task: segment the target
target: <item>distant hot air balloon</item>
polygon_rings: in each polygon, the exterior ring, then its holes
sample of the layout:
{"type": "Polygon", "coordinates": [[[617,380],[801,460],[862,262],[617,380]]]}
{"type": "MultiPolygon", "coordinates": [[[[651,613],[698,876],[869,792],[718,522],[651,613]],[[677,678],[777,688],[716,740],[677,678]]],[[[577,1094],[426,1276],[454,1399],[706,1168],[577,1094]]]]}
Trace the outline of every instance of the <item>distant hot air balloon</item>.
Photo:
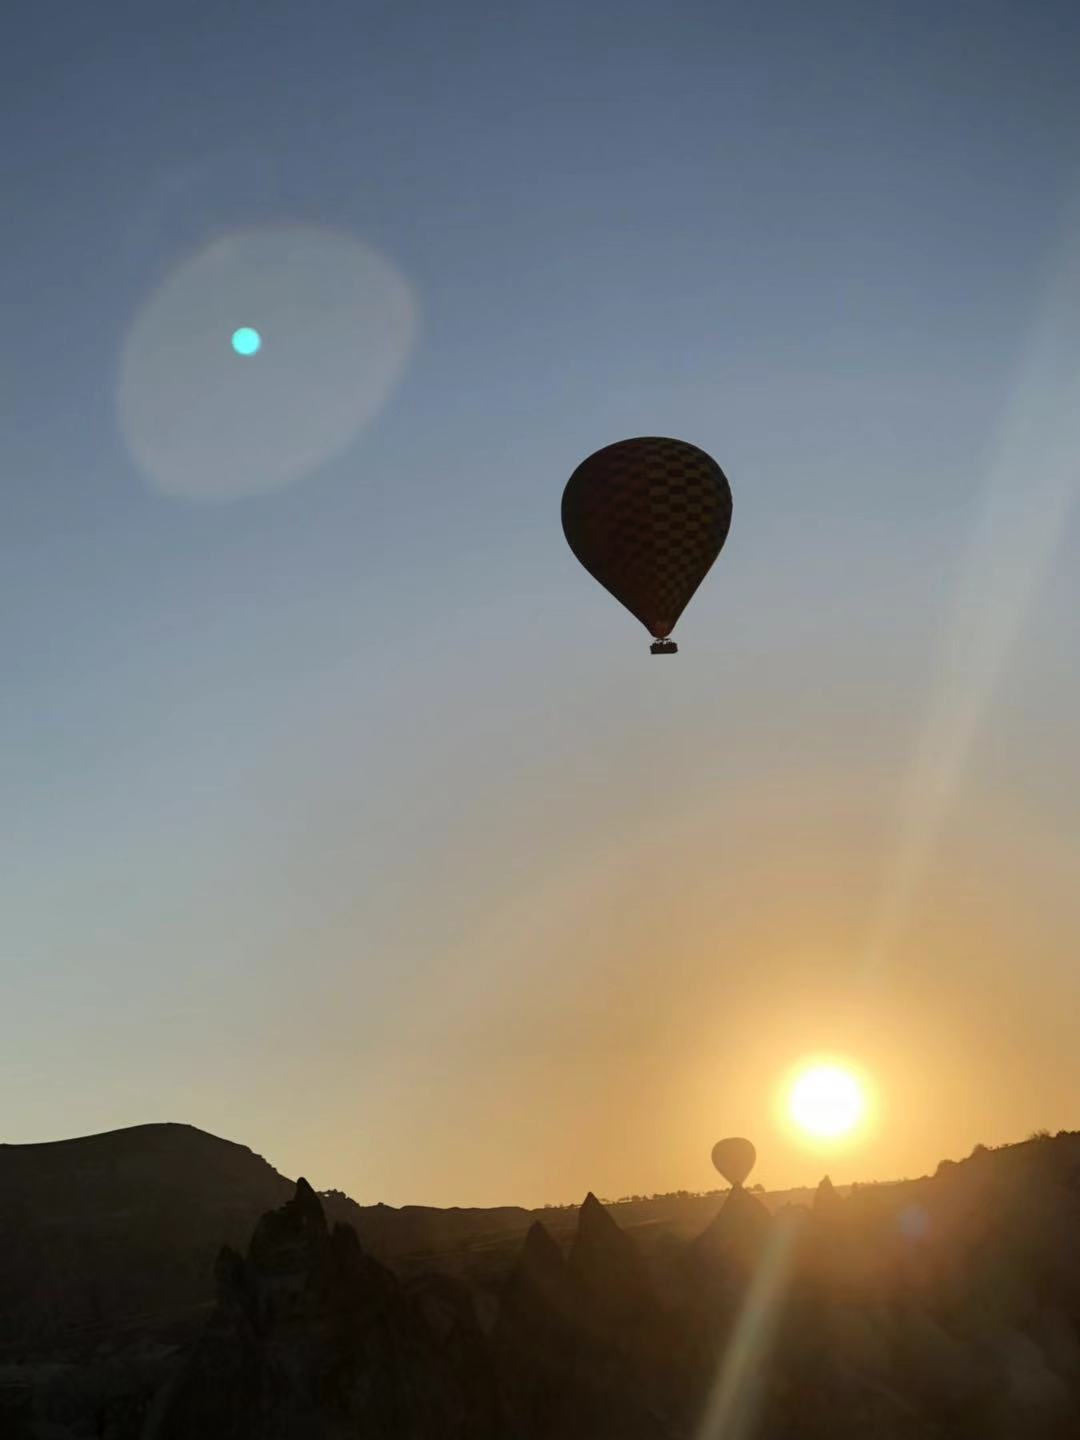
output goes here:
{"type": "Polygon", "coordinates": [[[735,1187],[741,1187],[754,1166],[756,1159],[756,1149],[749,1140],[739,1137],[730,1137],[717,1142],[712,1151],[712,1160],[717,1171],[735,1187]]]}
{"type": "Polygon", "coordinates": [[[567,483],[562,500],[562,525],[571,550],[589,573],[614,595],[653,634],[652,654],[676,653],[677,645],[667,637],[721,550],[731,524],[732,498],[727,479],[718,464],[705,452],[682,440],[660,437],[638,437],[620,441],[597,451],[579,465],[567,483]]]}

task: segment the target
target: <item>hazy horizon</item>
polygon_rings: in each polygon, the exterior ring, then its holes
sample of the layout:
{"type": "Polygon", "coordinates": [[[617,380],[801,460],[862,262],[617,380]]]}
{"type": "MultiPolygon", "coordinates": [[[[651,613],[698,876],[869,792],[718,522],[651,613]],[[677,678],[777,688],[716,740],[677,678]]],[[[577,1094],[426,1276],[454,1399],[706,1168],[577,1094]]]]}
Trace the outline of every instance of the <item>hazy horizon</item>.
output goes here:
{"type": "Polygon", "coordinates": [[[372,1202],[488,1206],[715,1187],[709,1147],[725,1133],[752,1137],[766,1188],[923,1175],[945,1157],[1080,1124],[1078,749],[1080,381],[1080,9],[1066,4],[941,6],[625,4],[617,24],[573,6],[322,4],[273,12],[244,0],[223,11],[16,7],[0,67],[7,173],[0,351],[4,704],[0,708],[3,778],[0,1141],[23,1144],[173,1119],[246,1144],[282,1171],[372,1202]],[[677,627],[678,657],[653,661],[645,632],[579,568],[560,531],[559,497],[574,466],[597,447],[632,434],[675,434],[712,453],[730,478],[735,513],[726,549],[677,627]],[[792,1066],[810,1055],[846,1056],[872,1086],[872,1123],[846,1147],[807,1146],[777,1117],[777,1095],[792,1066]],[[259,354],[234,355],[230,335],[258,327],[259,354]]]}
{"type": "MultiPolygon", "coordinates": [[[[729,1195],[734,1187],[713,1173],[711,1182],[699,1186],[605,1195],[592,1186],[572,1198],[550,1197],[546,1201],[525,1205],[496,1197],[462,1206],[451,1200],[437,1206],[425,1200],[404,1200],[394,1203],[392,1208],[423,1207],[442,1209],[494,1209],[518,1207],[529,1210],[577,1210],[590,1192],[605,1206],[657,1201],[678,1195],[704,1200],[717,1195],[729,1195]]],[[[239,1137],[220,1135],[182,1121],[143,1121],[116,1130],[87,1135],[60,1136],[45,1140],[22,1142],[0,1142],[0,1149],[13,1143],[32,1147],[84,1140],[96,1140],[128,1131],[174,1125],[198,1130],[214,1139],[244,1147],[266,1162],[285,1179],[293,1183],[303,1180],[322,1196],[332,1193],[344,1195],[362,1207],[390,1204],[379,1196],[350,1194],[330,1177],[284,1173],[272,1155],[261,1155],[239,1137]]],[[[942,1162],[947,1166],[972,1158],[970,1151],[963,1155],[943,1156],[926,1174],[878,1177],[871,1180],[850,1179],[834,1181],[827,1164],[814,1182],[764,1185],[752,1173],[745,1183],[745,1189],[771,1196],[783,1196],[798,1193],[815,1194],[827,1179],[840,1194],[850,1191],[851,1187],[900,1186],[933,1177],[942,1162]]],[[[1052,1137],[1044,1128],[1036,1132],[991,1146],[976,1142],[970,1149],[1007,1150],[1014,1146],[1052,1137]]],[[[1075,1131],[1061,1131],[1056,1138],[1079,1133],[1075,1131]]]]}

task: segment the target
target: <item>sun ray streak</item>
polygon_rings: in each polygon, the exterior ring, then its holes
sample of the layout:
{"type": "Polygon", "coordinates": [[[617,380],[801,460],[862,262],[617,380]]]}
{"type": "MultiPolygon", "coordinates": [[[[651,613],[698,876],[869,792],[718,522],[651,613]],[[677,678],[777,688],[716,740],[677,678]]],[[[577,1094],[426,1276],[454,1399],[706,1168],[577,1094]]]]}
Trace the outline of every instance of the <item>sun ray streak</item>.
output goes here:
{"type": "Polygon", "coordinates": [[[775,1335],[780,1318],[789,1276],[795,1233],[794,1225],[781,1218],[773,1222],[768,1243],[748,1289],[697,1432],[696,1440],[748,1440],[754,1432],[775,1335]]]}
{"type": "Polygon", "coordinates": [[[1040,318],[1035,326],[990,471],[983,509],[963,561],[952,613],[942,631],[937,661],[937,678],[914,750],[901,805],[897,849],[870,945],[870,972],[877,973],[900,939],[940,831],[959,790],[978,729],[1057,552],[1080,487],[1080,204],[1076,205],[1040,318]]]}

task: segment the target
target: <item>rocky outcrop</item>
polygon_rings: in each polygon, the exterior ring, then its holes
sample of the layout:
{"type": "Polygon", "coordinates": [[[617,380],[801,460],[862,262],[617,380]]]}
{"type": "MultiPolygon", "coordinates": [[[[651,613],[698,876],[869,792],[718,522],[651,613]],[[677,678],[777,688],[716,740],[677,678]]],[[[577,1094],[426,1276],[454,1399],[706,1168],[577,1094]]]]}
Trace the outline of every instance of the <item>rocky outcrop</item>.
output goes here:
{"type": "Polygon", "coordinates": [[[94,1354],[0,1366],[0,1435],[9,1440],[365,1440],[682,1440],[700,1434],[720,1377],[739,1376],[731,1357],[752,1353],[760,1440],[845,1440],[870,1433],[882,1440],[1076,1440],[1080,1419],[1080,1137],[1061,1135],[943,1167],[933,1179],[859,1188],[843,1198],[823,1183],[812,1210],[786,1206],[773,1219],[753,1195],[735,1189],[701,1235],[642,1252],[605,1206],[589,1195],[571,1232],[533,1225],[501,1283],[485,1287],[441,1270],[395,1274],[365,1251],[351,1227],[327,1220],[326,1206],[303,1180],[258,1219],[247,1244],[222,1246],[213,1272],[217,1298],[199,1337],[181,1346],[113,1337],[94,1354]]]}
{"type": "Polygon", "coordinates": [[[591,1191],[586,1197],[579,1212],[577,1229],[569,1256],[568,1269],[578,1293],[578,1324],[609,1336],[641,1324],[651,1311],[653,1304],[652,1290],[643,1261],[634,1242],[617,1224],[591,1191]]]}
{"type": "MultiPolygon", "coordinates": [[[[149,1124],[89,1137],[32,1145],[0,1145],[0,1231],[7,1241],[0,1255],[0,1362],[44,1359],[63,1363],[147,1337],[163,1344],[185,1344],[198,1333],[214,1303],[213,1261],[222,1242],[242,1251],[259,1216],[289,1199],[294,1184],[251,1150],[184,1124],[149,1124]]],[[[496,1290],[505,1280],[530,1225],[539,1218],[561,1244],[571,1243],[577,1216],[571,1208],[534,1212],[511,1206],[471,1209],[361,1205],[339,1190],[321,1194],[327,1220],[352,1225],[365,1251],[404,1276],[420,1276],[435,1268],[496,1290]]],[[[619,1224],[651,1249],[658,1241],[695,1235],[720,1207],[721,1196],[678,1194],[619,1204],[619,1224]]]]}
{"type": "Polygon", "coordinates": [[[534,1222],[500,1297],[498,1316],[492,1337],[492,1357],[510,1433],[532,1436],[556,1436],[572,1414],[574,1402],[572,1375],[574,1367],[575,1288],[560,1248],[542,1223],[534,1222]]]}
{"type": "Polygon", "coordinates": [[[815,1193],[813,1204],[814,1214],[819,1217],[828,1218],[835,1216],[838,1212],[841,1202],[838,1196],[829,1176],[825,1175],[820,1182],[815,1193]]]}
{"type": "Polygon", "coordinates": [[[707,1273],[725,1272],[733,1279],[744,1280],[754,1269],[769,1236],[772,1224],[769,1210],[752,1194],[740,1186],[731,1190],[717,1216],[691,1247],[692,1262],[707,1273]]]}
{"type": "Polygon", "coordinates": [[[446,1301],[426,1311],[391,1272],[363,1252],[352,1229],[339,1224],[329,1231],[320,1201],[303,1179],[290,1202],[261,1218],[245,1257],[223,1248],[217,1266],[218,1304],[205,1332],[163,1402],[148,1435],[154,1440],[252,1440],[317,1440],[353,1436],[382,1440],[496,1436],[496,1412],[486,1373],[464,1375],[461,1360],[471,1341],[479,1354],[478,1330],[462,1305],[446,1301]]]}
{"type": "Polygon", "coordinates": [[[585,1440],[608,1435],[630,1440],[664,1440],[672,1433],[665,1422],[655,1362],[658,1310],[643,1261],[634,1244],[591,1192],[581,1207],[568,1261],[542,1224],[534,1224],[503,1293],[494,1351],[509,1432],[536,1440],[585,1440]]]}
{"type": "Polygon", "coordinates": [[[571,1323],[574,1311],[574,1286],[561,1250],[541,1221],[532,1225],[503,1292],[500,1310],[500,1322],[503,1327],[526,1327],[534,1333],[571,1323]]]}

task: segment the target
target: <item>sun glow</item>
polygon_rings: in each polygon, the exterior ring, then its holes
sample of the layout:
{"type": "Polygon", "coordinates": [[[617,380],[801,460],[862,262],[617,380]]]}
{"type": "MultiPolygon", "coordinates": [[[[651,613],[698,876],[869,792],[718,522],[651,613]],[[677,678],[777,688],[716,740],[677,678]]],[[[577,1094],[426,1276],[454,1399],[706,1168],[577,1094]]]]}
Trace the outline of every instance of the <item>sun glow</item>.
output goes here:
{"type": "Polygon", "coordinates": [[[840,1141],[854,1136],[864,1124],[869,1107],[866,1085],[850,1067],[836,1062],[814,1062],[798,1067],[789,1084],[786,1097],[786,1110],[789,1121],[802,1136],[821,1142],[840,1141]]]}

